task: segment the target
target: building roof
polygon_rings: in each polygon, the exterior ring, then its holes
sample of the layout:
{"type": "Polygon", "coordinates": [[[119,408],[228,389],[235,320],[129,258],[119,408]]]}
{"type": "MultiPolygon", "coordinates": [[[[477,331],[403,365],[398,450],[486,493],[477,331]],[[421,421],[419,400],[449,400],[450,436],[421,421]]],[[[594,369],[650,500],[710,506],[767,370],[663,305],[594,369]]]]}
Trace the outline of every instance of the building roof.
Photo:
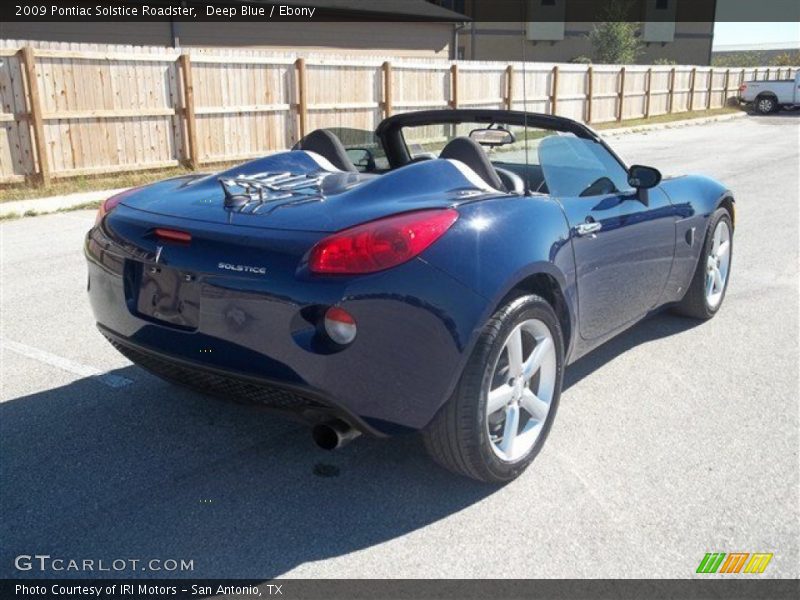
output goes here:
{"type": "Polygon", "coordinates": [[[782,42],[771,42],[743,44],[731,44],[713,45],[713,53],[728,52],[759,51],[786,50],[800,50],[800,41],[786,41],[782,42]]]}

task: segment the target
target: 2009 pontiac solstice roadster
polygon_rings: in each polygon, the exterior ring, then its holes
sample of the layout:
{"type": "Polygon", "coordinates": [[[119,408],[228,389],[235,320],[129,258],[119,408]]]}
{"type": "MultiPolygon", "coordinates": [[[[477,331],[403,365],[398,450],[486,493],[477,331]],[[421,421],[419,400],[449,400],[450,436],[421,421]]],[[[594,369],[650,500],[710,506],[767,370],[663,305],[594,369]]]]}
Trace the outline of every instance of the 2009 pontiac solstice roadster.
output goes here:
{"type": "Polygon", "coordinates": [[[655,168],[626,165],[590,128],[569,119],[516,111],[442,110],[399,114],[385,119],[374,132],[316,130],[290,150],[252,161],[219,174],[178,177],[119,194],[105,201],[86,239],[89,296],[100,331],[130,360],[165,379],[209,393],[286,411],[311,424],[315,441],[322,447],[335,448],[363,433],[380,436],[419,430],[435,460],[454,471],[483,481],[502,482],[518,476],[540,451],[556,414],[565,366],[663,306],[702,320],[715,316],[725,296],[731,262],[735,212],[733,195],[722,185],[701,175],[663,179],[655,168]]]}

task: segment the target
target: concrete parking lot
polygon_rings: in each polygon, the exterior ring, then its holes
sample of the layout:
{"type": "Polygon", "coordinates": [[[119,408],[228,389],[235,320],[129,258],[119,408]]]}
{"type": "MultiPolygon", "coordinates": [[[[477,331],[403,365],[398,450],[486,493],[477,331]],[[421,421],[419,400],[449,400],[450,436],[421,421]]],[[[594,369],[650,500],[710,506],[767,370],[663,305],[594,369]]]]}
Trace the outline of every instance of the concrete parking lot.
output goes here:
{"type": "Polygon", "coordinates": [[[800,494],[798,448],[798,232],[800,113],[617,136],[610,142],[628,161],[654,165],[667,174],[706,173],[728,184],[738,199],[732,279],[724,307],[713,321],[700,323],[664,314],[642,323],[568,369],[560,411],[548,442],[532,468],[516,481],[498,490],[451,475],[429,462],[416,438],[362,439],[331,455],[315,448],[306,429],[248,407],[223,403],[168,386],[125,361],[95,330],[85,293],[86,277],[81,245],[94,213],[80,211],[2,223],[2,347],[0,576],[31,576],[14,570],[13,558],[21,553],[110,561],[121,558],[193,560],[193,572],[122,572],[115,575],[151,577],[500,577],[539,578],[691,577],[706,552],[770,552],[775,555],[762,577],[800,577],[800,494]]]}

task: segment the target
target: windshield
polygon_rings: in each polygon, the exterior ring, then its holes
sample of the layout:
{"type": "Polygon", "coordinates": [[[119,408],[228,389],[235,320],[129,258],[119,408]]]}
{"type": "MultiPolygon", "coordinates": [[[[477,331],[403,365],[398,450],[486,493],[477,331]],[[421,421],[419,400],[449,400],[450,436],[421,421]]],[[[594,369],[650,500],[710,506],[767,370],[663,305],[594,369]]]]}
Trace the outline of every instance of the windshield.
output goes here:
{"type": "MultiPolygon", "coordinates": [[[[419,126],[408,126],[403,128],[403,136],[411,158],[418,158],[422,156],[437,157],[446,144],[456,137],[469,137],[471,132],[499,126],[498,124],[489,125],[485,123],[466,122],[457,124],[443,124],[419,126]]],[[[525,163],[525,128],[517,126],[502,125],[502,127],[513,134],[515,141],[509,144],[494,146],[483,147],[492,161],[501,159],[511,162],[525,163]]],[[[555,131],[529,127],[527,131],[527,137],[529,141],[529,149],[534,149],[534,143],[545,137],[558,134],[555,131]]]]}
{"type": "MultiPolygon", "coordinates": [[[[579,137],[573,134],[540,128],[515,126],[472,122],[403,127],[402,132],[409,155],[413,161],[425,160],[438,158],[443,148],[452,140],[458,137],[470,137],[471,133],[492,127],[497,128],[501,126],[512,134],[513,141],[499,145],[484,145],[480,146],[505,183],[509,178],[508,171],[526,182],[529,191],[557,196],[592,196],[622,192],[629,189],[626,171],[616,158],[601,144],[593,140],[579,137]]],[[[486,136],[472,135],[476,142],[486,136]]]]}

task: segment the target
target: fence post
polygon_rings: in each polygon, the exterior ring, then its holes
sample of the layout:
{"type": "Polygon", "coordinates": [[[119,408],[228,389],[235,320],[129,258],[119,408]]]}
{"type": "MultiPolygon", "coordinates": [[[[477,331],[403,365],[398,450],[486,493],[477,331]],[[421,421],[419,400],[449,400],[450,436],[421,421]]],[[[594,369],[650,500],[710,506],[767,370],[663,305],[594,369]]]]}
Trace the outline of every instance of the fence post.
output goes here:
{"type": "Polygon", "coordinates": [[[697,70],[696,67],[692,69],[691,74],[690,86],[688,104],[688,111],[690,112],[693,110],[694,102],[695,85],[696,77],[696,72],[697,70]]]}
{"type": "Polygon", "coordinates": [[[766,71],[765,81],[770,79],[770,73],[771,69],[768,67],[766,71]]]}
{"type": "Polygon", "coordinates": [[[623,117],[624,99],[625,75],[625,67],[621,67],[619,75],[618,107],[617,121],[622,121],[623,117]]]}
{"type": "Polygon", "coordinates": [[[714,71],[712,67],[709,71],[709,78],[707,95],[706,102],[706,108],[707,110],[711,108],[711,98],[713,91],[713,83],[714,71]]]}
{"type": "Polygon", "coordinates": [[[193,170],[197,170],[199,162],[196,127],[195,109],[193,91],[193,82],[190,55],[185,53],[180,55],[179,60],[181,68],[184,93],[184,116],[186,121],[187,141],[187,164],[193,170]]]}
{"type": "Polygon", "coordinates": [[[669,107],[668,113],[672,114],[674,109],[674,94],[676,74],[676,67],[672,67],[670,75],[669,88],[669,95],[668,99],[669,107]]]}
{"type": "Polygon", "coordinates": [[[729,92],[730,68],[728,68],[725,75],[724,92],[722,107],[724,107],[728,104],[729,92]]]}
{"type": "Polygon", "coordinates": [[[740,76],[740,85],[744,83],[746,75],[746,69],[743,68],[741,71],[740,76]]]}
{"type": "Polygon", "coordinates": [[[586,110],[586,122],[587,124],[591,123],[592,117],[592,108],[593,86],[593,67],[589,66],[587,70],[587,86],[586,101],[587,105],[586,110]]]}
{"type": "Polygon", "coordinates": [[[458,64],[453,64],[450,69],[451,75],[451,92],[450,107],[454,109],[458,108],[458,64]]]}
{"type": "Polygon", "coordinates": [[[757,81],[758,79],[758,68],[755,68],[753,74],[753,80],[757,81]]]}
{"type": "Polygon", "coordinates": [[[558,66],[554,66],[552,72],[552,92],[550,100],[551,102],[551,113],[549,114],[555,115],[557,111],[558,93],[558,82],[559,70],[558,66]]]}
{"type": "Polygon", "coordinates": [[[45,186],[50,183],[50,174],[49,165],[44,134],[41,101],[36,75],[35,58],[32,46],[24,46],[21,51],[21,57],[27,83],[27,97],[29,101],[29,113],[33,127],[35,149],[39,167],[38,176],[38,183],[45,186]]]}
{"type": "Polygon", "coordinates": [[[297,101],[296,105],[298,113],[299,139],[301,139],[305,136],[307,129],[307,90],[306,67],[305,58],[298,58],[295,62],[296,73],[297,77],[297,101]]]}
{"type": "Polygon", "coordinates": [[[513,110],[513,78],[514,74],[513,69],[513,65],[508,65],[506,69],[506,110],[513,110]]]}
{"type": "Polygon", "coordinates": [[[650,117],[651,94],[652,72],[652,68],[648,68],[647,72],[646,81],[646,85],[645,108],[644,115],[646,119],[650,117]]]}
{"type": "Polygon", "coordinates": [[[382,66],[383,78],[383,105],[384,117],[388,117],[392,115],[392,69],[390,61],[385,61],[382,66]]]}

